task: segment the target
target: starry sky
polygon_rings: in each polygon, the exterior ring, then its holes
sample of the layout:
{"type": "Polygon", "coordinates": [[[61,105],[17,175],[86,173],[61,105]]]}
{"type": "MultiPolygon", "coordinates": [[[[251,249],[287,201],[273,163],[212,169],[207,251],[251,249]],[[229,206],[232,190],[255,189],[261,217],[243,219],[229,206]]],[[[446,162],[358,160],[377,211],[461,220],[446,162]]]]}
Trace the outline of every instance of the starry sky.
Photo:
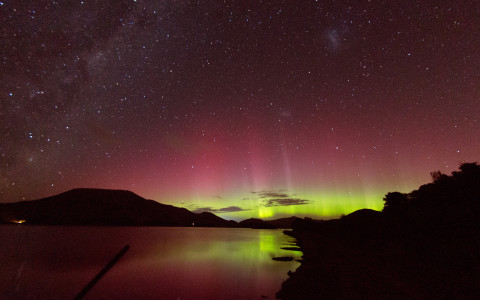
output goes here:
{"type": "Polygon", "coordinates": [[[394,191],[408,192],[430,181],[430,171],[439,170],[448,174],[462,163],[480,161],[480,6],[477,1],[283,1],[206,0],[202,1],[125,0],[25,1],[1,0],[0,5],[0,83],[0,203],[37,199],[80,187],[130,190],[145,198],[190,209],[196,212],[211,211],[226,219],[240,220],[251,217],[276,218],[290,215],[331,218],[362,208],[382,209],[384,194],[394,191]]]}

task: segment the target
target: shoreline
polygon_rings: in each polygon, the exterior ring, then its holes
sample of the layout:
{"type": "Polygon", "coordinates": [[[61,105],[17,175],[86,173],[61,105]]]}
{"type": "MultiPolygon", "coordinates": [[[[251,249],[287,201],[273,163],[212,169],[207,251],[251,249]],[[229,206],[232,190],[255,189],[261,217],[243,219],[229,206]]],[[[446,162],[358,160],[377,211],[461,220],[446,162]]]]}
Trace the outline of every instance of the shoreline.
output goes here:
{"type": "MultiPolygon", "coordinates": [[[[333,299],[452,299],[456,298],[473,299],[480,293],[480,281],[477,276],[479,271],[478,252],[479,247],[475,241],[463,241],[452,232],[444,232],[443,239],[453,240],[458,243],[447,242],[442,244],[437,236],[430,237],[436,242],[426,241],[427,236],[421,235],[419,240],[409,237],[404,240],[375,235],[363,236],[358,232],[350,234],[329,228],[325,230],[299,231],[288,232],[288,235],[297,239],[297,244],[303,253],[301,264],[294,272],[288,272],[289,278],[281,284],[281,288],[275,296],[280,299],[316,299],[320,298],[333,299]]],[[[470,236],[475,236],[476,230],[472,230],[470,236]]]]}
{"type": "Polygon", "coordinates": [[[280,291],[275,295],[280,299],[316,299],[320,297],[330,299],[357,299],[374,298],[397,299],[419,299],[430,298],[423,288],[414,282],[413,278],[409,278],[394,268],[382,258],[370,256],[366,249],[353,249],[347,240],[342,238],[316,232],[298,232],[293,231],[284,233],[295,238],[303,254],[300,266],[293,272],[289,272],[289,278],[283,282],[280,291]]]}

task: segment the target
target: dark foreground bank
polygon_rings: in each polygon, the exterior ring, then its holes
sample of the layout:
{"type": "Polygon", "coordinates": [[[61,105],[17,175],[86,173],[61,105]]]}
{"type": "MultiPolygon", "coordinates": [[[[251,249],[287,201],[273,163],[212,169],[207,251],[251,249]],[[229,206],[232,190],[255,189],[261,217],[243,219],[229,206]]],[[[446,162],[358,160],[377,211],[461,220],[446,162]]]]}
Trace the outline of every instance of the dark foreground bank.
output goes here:
{"type": "Polygon", "coordinates": [[[277,297],[283,299],[430,299],[473,299],[480,295],[480,265],[478,241],[474,241],[478,235],[478,230],[470,242],[462,241],[459,236],[451,236],[442,240],[437,236],[439,243],[434,243],[426,237],[418,237],[424,242],[381,239],[376,240],[371,237],[351,234],[342,235],[338,232],[346,229],[333,228],[341,224],[325,224],[327,228],[308,231],[294,230],[288,234],[298,239],[299,245],[304,253],[301,266],[283,283],[277,297]],[[415,245],[409,243],[420,242],[415,245]]]}
{"type": "Polygon", "coordinates": [[[419,189],[406,194],[396,192],[387,194],[384,199],[385,206],[382,212],[367,210],[360,210],[337,220],[321,221],[306,219],[296,221],[290,234],[296,238],[304,254],[302,264],[282,285],[277,297],[284,299],[429,299],[476,299],[480,293],[480,167],[477,163],[461,164],[460,170],[449,176],[436,172],[432,173],[433,182],[422,186],[419,189]]]}
{"type": "MultiPolygon", "coordinates": [[[[373,244],[367,245],[349,240],[345,238],[328,232],[334,228],[323,229],[317,228],[313,230],[304,231],[296,230],[288,233],[296,238],[304,254],[301,266],[293,273],[287,281],[283,283],[281,291],[277,293],[277,297],[283,299],[363,299],[367,298],[396,299],[419,299],[426,298],[427,294],[425,289],[419,285],[417,277],[412,278],[405,269],[405,261],[401,264],[392,262],[390,258],[377,252],[373,248],[373,244]]],[[[335,226],[339,224],[323,224],[327,227],[335,226]]]]}

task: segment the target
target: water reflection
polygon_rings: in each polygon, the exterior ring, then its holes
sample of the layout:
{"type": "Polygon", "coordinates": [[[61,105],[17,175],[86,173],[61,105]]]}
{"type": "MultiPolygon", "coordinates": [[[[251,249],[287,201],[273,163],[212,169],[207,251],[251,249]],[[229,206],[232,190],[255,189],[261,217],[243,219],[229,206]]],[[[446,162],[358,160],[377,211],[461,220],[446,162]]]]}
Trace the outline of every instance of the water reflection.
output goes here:
{"type": "Polygon", "coordinates": [[[281,282],[287,278],[287,272],[298,267],[298,262],[274,262],[271,257],[286,256],[294,256],[299,259],[300,252],[279,249],[289,245],[291,239],[278,230],[264,230],[209,228],[147,228],[37,227],[2,226],[0,230],[0,242],[8,246],[0,250],[0,260],[7,265],[0,270],[2,278],[7,278],[0,285],[0,296],[17,299],[34,299],[43,298],[56,299],[73,298],[94,275],[127,243],[131,246],[129,251],[101,281],[91,291],[85,299],[128,299],[132,298],[153,299],[226,299],[231,298],[260,299],[262,295],[272,298],[280,288],[281,282]]]}

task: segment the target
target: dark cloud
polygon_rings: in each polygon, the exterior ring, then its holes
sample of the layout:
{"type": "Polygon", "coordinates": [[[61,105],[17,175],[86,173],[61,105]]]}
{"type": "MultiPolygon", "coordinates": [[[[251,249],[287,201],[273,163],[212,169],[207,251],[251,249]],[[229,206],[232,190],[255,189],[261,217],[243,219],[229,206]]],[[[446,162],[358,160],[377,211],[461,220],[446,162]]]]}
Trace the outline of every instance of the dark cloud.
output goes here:
{"type": "Polygon", "coordinates": [[[207,212],[216,213],[239,212],[237,211],[247,211],[251,209],[244,209],[237,206],[231,206],[227,207],[218,209],[215,209],[211,207],[200,207],[192,211],[192,212],[197,213],[207,212]]]}
{"type": "Polygon", "coordinates": [[[312,202],[311,200],[292,198],[278,198],[274,199],[270,199],[263,202],[263,206],[267,207],[278,206],[285,206],[298,205],[311,204],[312,202]]]}
{"type": "Polygon", "coordinates": [[[243,209],[237,206],[230,206],[228,207],[219,209],[217,212],[230,212],[245,211],[250,209],[243,209]]]}
{"type": "Polygon", "coordinates": [[[300,205],[309,204],[313,202],[311,200],[295,198],[295,194],[290,195],[283,190],[278,190],[274,191],[270,191],[250,192],[253,194],[257,195],[260,199],[264,199],[261,205],[265,207],[282,206],[300,205]]]}
{"type": "Polygon", "coordinates": [[[287,194],[282,192],[284,191],[282,190],[278,190],[280,191],[269,191],[251,192],[254,194],[258,195],[259,198],[287,198],[291,197],[287,194]]]}

